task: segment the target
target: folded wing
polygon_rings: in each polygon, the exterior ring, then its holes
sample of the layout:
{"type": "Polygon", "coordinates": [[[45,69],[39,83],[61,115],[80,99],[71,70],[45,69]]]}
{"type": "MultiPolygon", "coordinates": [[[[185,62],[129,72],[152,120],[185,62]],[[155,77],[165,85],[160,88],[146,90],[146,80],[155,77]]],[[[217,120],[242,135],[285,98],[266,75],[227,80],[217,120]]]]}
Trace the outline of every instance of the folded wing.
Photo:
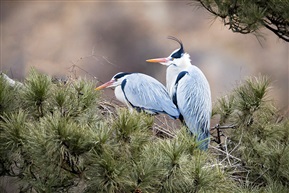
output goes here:
{"type": "Polygon", "coordinates": [[[127,77],[125,81],[123,81],[122,85],[122,89],[126,98],[131,105],[135,108],[139,110],[143,110],[150,113],[155,114],[160,113],[164,113],[174,118],[179,118],[179,111],[170,98],[168,93],[166,89],[160,82],[153,78],[144,74],[138,73],[134,73],[127,77]]]}

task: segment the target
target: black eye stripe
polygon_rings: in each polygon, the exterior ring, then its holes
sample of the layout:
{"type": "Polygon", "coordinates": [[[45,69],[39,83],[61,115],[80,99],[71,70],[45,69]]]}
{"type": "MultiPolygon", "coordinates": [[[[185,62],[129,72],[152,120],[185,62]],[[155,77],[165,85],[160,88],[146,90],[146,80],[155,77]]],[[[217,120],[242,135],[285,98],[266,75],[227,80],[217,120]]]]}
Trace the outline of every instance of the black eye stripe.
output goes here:
{"type": "Polygon", "coordinates": [[[126,73],[122,72],[124,73],[119,73],[114,76],[113,78],[117,80],[117,79],[121,78],[126,75],[130,74],[132,73],[126,73]]]}

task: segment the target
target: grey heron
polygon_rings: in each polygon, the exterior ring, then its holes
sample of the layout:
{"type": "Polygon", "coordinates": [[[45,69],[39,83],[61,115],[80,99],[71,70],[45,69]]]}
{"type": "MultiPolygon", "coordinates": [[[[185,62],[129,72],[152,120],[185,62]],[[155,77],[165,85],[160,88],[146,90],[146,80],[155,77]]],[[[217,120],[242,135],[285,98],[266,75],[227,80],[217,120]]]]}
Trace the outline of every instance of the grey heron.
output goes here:
{"type": "Polygon", "coordinates": [[[111,80],[96,88],[98,90],[103,89],[109,87],[115,87],[115,95],[118,100],[128,106],[130,110],[135,109],[138,111],[144,111],[150,114],[154,114],[163,113],[167,114],[171,117],[177,119],[179,116],[179,112],[176,106],[171,100],[169,95],[165,87],[158,81],[152,77],[141,73],[128,73],[120,72],[113,76],[111,80]]]}
{"type": "Polygon", "coordinates": [[[197,137],[197,140],[201,142],[200,149],[207,149],[208,147],[210,135],[209,131],[210,127],[210,121],[212,108],[211,99],[211,93],[209,84],[205,76],[201,70],[196,66],[191,64],[190,55],[187,53],[185,53],[183,45],[181,41],[174,37],[169,37],[169,39],[173,40],[179,43],[180,47],[171,53],[168,57],[162,58],[150,59],[146,61],[148,62],[159,63],[163,65],[167,66],[166,75],[166,86],[171,98],[178,108],[180,112],[180,120],[185,122],[191,133],[197,137]]]}

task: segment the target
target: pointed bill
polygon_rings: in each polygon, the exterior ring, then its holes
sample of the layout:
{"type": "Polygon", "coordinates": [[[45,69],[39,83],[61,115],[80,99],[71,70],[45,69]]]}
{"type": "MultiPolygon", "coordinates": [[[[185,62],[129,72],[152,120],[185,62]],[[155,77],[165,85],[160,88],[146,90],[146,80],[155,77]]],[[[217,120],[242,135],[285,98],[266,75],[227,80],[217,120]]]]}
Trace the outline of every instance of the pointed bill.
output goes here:
{"type": "Polygon", "coordinates": [[[156,58],[154,59],[150,59],[146,60],[146,62],[155,63],[165,63],[169,61],[169,59],[167,58],[156,58]]]}
{"type": "Polygon", "coordinates": [[[96,90],[100,90],[108,87],[112,85],[115,81],[113,80],[111,80],[103,84],[96,88],[94,89],[96,90]]]}

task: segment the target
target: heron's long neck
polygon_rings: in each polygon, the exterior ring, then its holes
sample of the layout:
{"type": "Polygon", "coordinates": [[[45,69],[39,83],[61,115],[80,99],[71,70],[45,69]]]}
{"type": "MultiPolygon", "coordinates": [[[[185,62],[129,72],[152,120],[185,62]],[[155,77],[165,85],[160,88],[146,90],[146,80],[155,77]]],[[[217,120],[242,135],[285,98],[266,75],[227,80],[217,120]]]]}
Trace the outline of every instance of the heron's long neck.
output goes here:
{"type": "Polygon", "coordinates": [[[180,60],[178,65],[171,65],[167,68],[166,75],[166,86],[169,93],[172,98],[174,90],[174,85],[177,77],[180,72],[185,70],[190,66],[192,65],[190,61],[190,57],[189,54],[185,53],[184,57],[183,55],[181,62],[180,60]]]}
{"type": "Polygon", "coordinates": [[[175,66],[172,65],[168,67],[166,73],[166,86],[170,96],[171,97],[173,96],[173,92],[174,92],[173,88],[176,81],[176,79],[178,75],[178,74],[183,70],[175,66]]]}

